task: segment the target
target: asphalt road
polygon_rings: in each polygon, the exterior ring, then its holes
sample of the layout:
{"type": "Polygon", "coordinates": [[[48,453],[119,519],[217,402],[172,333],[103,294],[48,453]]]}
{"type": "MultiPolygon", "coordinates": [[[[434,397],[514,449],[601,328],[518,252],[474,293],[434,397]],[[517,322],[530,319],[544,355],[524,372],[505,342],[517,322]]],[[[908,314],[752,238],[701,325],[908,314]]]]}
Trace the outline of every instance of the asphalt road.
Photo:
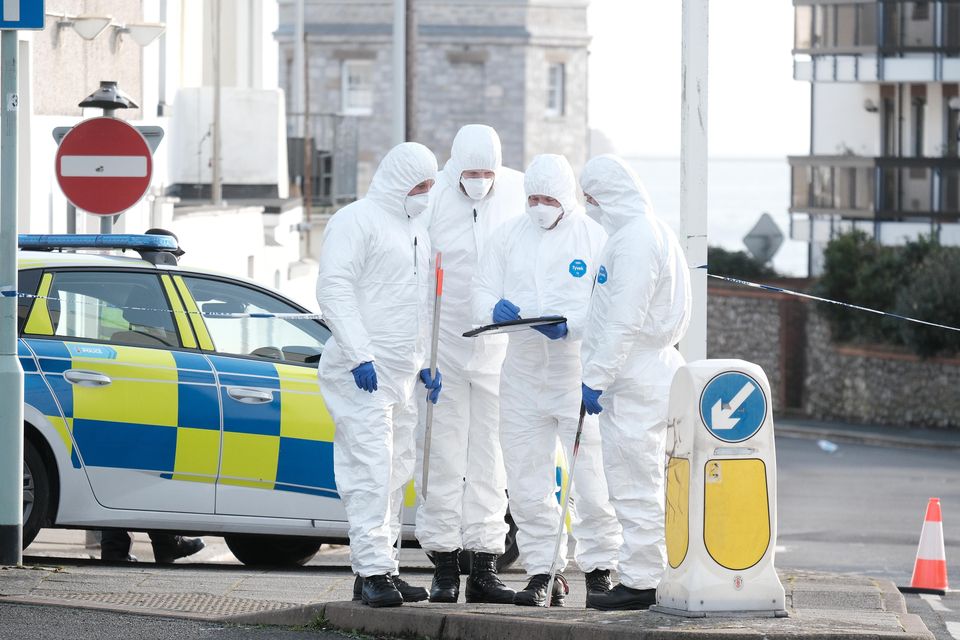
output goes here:
{"type": "Polygon", "coordinates": [[[61,640],[65,638],[82,638],[91,640],[123,638],[129,640],[154,640],[158,638],[175,638],[179,640],[296,640],[336,640],[357,639],[357,635],[313,629],[290,630],[276,627],[246,626],[226,626],[213,623],[48,606],[43,607],[0,603],[0,640],[61,640]]]}
{"type": "MultiPolygon", "coordinates": [[[[948,575],[960,581],[960,475],[957,452],[891,448],[839,443],[836,452],[829,453],[820,448],[815,440],[777,438],[779,528],[777,566],[858,574],[886,578],[902,586],[909,585],[928,498],[941,498],[948,575]]],[[[908,611],[919,615],[938,640],[960,640],[960,592],[948,592],[946,596],[905,595],[908,611]]]]}

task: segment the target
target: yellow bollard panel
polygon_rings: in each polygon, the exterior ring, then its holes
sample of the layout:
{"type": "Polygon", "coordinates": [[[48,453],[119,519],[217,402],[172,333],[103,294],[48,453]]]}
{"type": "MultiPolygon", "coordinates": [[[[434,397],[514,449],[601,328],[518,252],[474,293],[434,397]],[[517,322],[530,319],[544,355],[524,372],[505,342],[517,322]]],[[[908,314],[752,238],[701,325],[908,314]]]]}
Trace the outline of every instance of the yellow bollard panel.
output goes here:
{"type": "Polygon", "coordinates": [[[785,615],[784,591],[774,568],[777,522],[776,497],[776,459],[769,382],[759,365],[740,360],[703,360],[690,363],[678,370],[672,382],[668,412],[665,525],[668,566],[657,591],[657,610],[688,615],[704,615],[708,612],[747,612],[766,615],[785,615]]]}

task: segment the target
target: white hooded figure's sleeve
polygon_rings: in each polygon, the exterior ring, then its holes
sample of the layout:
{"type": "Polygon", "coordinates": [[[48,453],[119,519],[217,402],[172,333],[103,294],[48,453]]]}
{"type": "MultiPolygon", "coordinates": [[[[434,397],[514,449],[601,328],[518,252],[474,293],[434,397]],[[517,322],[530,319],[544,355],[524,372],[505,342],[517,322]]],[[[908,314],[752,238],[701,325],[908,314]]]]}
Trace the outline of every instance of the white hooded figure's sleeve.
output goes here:
{"type": "Polygon", "coordinates": [[[355,215],[341,215],[333,216],[328,224],[319,263],[319,271],[316,290],[317,299],[322,314],[351,370],[362,363],[374,360],[372,345],[362,320],[356,293],[357,288],[360,284],[367,253],[366,239],[355,215]]]}
{"type": "Polygon", "coordinates": [[[509,236],[509,229],[515,225],[508,223],[503,225],[494,233],[480,257],[479,266],[474,275],[472,283],[472,319],[475,324],[482,326],[493,322],[492,315],[494,307],[504,296],[504,286],[506,255],[509,236]]]}
{"type": "Polygon", "coordinates": [[[600,295],[595,291],[590,312],[590,322],[584,342],[583,381],[591,389],[604,390],[616,379],[633,348],[648,313],[654,295],[660,260],[655,242],[650,238],[636,244],[633,237],[620,235],[619,241],[606,252],[606,279],[604,283],[597,282],[596,287],[607,288],[600,295]]]}

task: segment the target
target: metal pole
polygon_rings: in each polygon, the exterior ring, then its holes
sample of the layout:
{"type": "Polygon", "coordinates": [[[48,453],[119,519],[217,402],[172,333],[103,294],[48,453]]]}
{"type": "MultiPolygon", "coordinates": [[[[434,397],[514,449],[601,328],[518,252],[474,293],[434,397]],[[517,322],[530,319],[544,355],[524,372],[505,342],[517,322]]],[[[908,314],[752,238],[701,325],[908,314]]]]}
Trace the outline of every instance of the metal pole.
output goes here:
{"type": "Polygon", "coordinates": [[[393,108],[392,135],[394,144],[400,144],[406,140],[406,6],[406,0],[394,0],[393,49],[393,108]]]}
{"type": "Polygon", "coordinates": [[[75,206],[68,201],[67,204],[67,234],[77,234],[77,210],[75,206]]]}
{"type": "Polygon", "coordinates": [[[416,58],[417,36],[417,23],[415,9],[415,0],[406,0],[405,17],[405,52],[404,61],[406,81],[404,100],[405,106],[405,141],[413,141],[417,138],[416,123],[416,58]]]}
{"type": "MultiPolygon", "coordinates": [[[[436,378],[437,370],[439,331],[443,284],[442,254],[438,252],[435,259],[436,266],[435,271],[435,300],[432,329],[430,364],[430,372],[431,380],[436,378]]],[[[430,461],[430,453],[432,437],[433,414],[434,404],[429,400],[430,389],[427,394],[422,469],[421,490],[422,500],[426,501],[428,493],[428,484],[430,461]]]]}
{"type": "Polygon", "coordinates": [[[220,33],[221,25],[221,0],[213,0],[213,12],[214,12],[212,29],[213,35],[213,74],[214,80],[212,148],[212,167],[211,198],[213,204],[218,205],[222,204],[221,173],[220,158],[221,152],[220,120],[221,80],[221,53],[220,49],[221,41],[220,33]]]}
{"type": "Polygon", "coordinates": [[[688,362],[707,358],[707,271],[698,267],[707,264],[707,224],[708,144],[707,138],[708,28],[709,0],[682,0],[682,69],[681,146],[681,238],[690,270],[693,302],[691,323],[685,337],[681,342],[681,351],[688,362]]]}
{"type": "Polygon", "coordinates": [[[17,354],[17,222],[18,168],[17,163],[18,87],[17,30],[5,30],[0,33],[0,97],[3,111],[0,115],[0,565],[18,565],[22,563],[23,462],[23,373],[17,354]]]}

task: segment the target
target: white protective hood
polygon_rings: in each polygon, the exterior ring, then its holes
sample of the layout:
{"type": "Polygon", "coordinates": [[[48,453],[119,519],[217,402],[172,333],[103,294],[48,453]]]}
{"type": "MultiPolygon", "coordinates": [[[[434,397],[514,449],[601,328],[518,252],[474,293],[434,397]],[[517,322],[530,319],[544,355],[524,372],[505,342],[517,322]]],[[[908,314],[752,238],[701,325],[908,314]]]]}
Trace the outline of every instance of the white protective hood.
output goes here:
{"type": "MultiPolygon", "coordinates": [[[[500,139],[496,131],[490,126],[479,124],[470,124],[461,128],[454,139],[450,158],[443,168],[443,174],[451,186],[456,186],[458,190],[462,172],[469,170],[488,170],[497,173],[502,169],[502,152],[500,139]]],[[[496,189],[496,180],[493,188],[496,189]]]]}
{"type": "Polygon", "coordinates": [[[647,214],[653,214],[653,206],[650,198],[639,177],[633,169],[617,156],[607,154],[595,157],[586,164],[581,175],[581,185],[585,194],[592,196],[600,206],[605,219],[605,226],[611,235],[638,217],[647,214]]]}
{"type": "Polygon", "coordinates": [[[564,220],[584,211],[577,197],[577,184],[574,172],[568,160],[563,155],[543,154],[535,157],[526,171],[524,181],[526,196],[541,195],[552,197],[560,202],[565,213],[564,220]]]}
{"type": "Polygon", "coordinates": [[[366,196],[385,211],[399,215],[405,215],[404,200],[410,190],[422,182],[436,177],[438,165],[434,154],[426,147],[418,143],[406,142],[396,146],[383,158],[374,176],[366,196]]]}

